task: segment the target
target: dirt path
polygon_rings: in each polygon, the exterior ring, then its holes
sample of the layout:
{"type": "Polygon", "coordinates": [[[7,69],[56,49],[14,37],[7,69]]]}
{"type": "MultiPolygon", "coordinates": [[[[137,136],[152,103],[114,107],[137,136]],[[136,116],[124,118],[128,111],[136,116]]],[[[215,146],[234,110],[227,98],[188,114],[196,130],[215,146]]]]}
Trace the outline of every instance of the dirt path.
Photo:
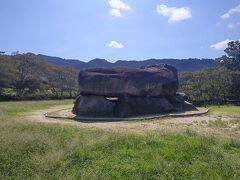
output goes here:
{"type": "MultiPolygon", "coordinates": [[[[54,112],[58,110],[70,108],[69,106],[57,106],[45,110],[35,111],[27,115],[27,118],[32,121],[44,123],[59,124],[71,125],[78,126],[84,128],[96,129],[100,129],[113,132],[132,132],[136,133],[157,132],[162,134],[169,133],[178,133],[191,132],[198,133],[204,135],[214,135],[235,136],[237,131],[237,135],[239,135],[239,123],[237,127],[236,124],[231,124],[232,118],[221,116],[222,117],[211,115],[196,116],[190,117],[168,118],[160,118],[151,120],[139,121],[131,121],[109,122],[81,122],[73,120],[67,119],[62,119],[46,118],[44,114],[54,112]],[[218,127],[216,122],[219,121],[225,122],[230,126],[218,127]],[[237,128],[236,131],[233,128],[237,128]]],[[[69,109],[65,111],[69,113],[69,109]]]]}

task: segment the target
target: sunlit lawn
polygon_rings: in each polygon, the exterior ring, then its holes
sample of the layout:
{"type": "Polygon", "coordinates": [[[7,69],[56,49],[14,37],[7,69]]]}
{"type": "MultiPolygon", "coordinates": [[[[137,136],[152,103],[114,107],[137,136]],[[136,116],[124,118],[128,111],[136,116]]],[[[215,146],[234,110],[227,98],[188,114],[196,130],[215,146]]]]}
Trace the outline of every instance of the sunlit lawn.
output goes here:
{"type": "MultiPolygon", "coordinates": [[[[221,139],[217,137],[204,137],[188,132],[177,134],[169,134],[161,135],[157,133],[135,134],[128,134],[108,132],[101,130],[90,130],[72,126],[47,124],[34,122],[26,120],[24,113],[40,109],[46,109],[54,105],[65,105],[73,103],[69,101],[43,101],[21,102],[0,102],[0,179],[76,179],[240,179],[240,141],[237,139],[221,139]]],[[[239,107],[221,107],[221,112],[231,113],[240,114],[239,107]]],[[[219,112],[218,107],[212,107],[211,113],[219,112]]]]}

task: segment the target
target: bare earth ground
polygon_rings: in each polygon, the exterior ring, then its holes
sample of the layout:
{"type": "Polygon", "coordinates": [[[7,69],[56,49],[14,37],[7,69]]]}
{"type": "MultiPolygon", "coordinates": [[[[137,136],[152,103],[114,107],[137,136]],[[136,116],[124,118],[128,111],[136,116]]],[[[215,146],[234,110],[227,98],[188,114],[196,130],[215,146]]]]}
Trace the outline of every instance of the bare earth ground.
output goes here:
{"type": "Polygon", "coordinates": [[[203,135],[208,135],[228,137],[240,137],[240,124],[239,119],[222,114],[218,114],[197,116],[188,117],[170,118],[158,118],[150,120],[136,121],[130,121],[108,122],[85,122],[77,121],[69,119],[57,119],[44,117],[46,113],[55,112],[59,110],[58,115],[65,116],[75,116],[71,112],[71,106],[57,106],[49,109],[39,111],[35,111],[27,115],[29,120],[44,123],[62,124],[78,126],[84,128],[96,129],[100,129],[113,132],[117,132],[124,133],[122,132],[139,133],[150,133],[155,132],[163,134],[170,133],[185,133],[183,132],[195,133],[203,135]]]}

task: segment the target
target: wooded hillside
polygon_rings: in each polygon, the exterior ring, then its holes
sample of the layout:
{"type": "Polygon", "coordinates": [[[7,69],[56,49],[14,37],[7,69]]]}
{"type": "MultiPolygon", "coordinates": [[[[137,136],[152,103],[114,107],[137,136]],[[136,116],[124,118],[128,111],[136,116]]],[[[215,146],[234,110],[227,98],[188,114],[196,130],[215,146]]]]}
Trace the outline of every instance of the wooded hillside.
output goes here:
{"type": "Polygon", "coordinates": [[[45,99],[52,98],[50,99],[59,98],[64,98],[68,97],[70,98],[75,97],[78,91],[77,78],[78,72],[74,69],[70,67],[66,67],[51,65],[46,62],[36,58],[33,54],[27,53],[29,54],[17,54],[10,56],[0,55],[0,95],[2,100],[15,99],[45,99]]]}

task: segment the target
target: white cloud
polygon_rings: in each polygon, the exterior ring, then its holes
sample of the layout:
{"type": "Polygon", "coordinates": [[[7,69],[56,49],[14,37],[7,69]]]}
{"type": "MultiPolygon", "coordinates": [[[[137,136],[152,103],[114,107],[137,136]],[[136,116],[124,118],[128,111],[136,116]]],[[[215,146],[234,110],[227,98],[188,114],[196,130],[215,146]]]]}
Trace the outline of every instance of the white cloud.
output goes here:
{"type": "Polygon", "coordinates": [[[124,47],[122,44],[116,41],[111,41],[108,45],[108,47],[116,49],[120,49],[124,47]]]}
{"type": "Polygon", "coordinates": [[[240,13],[240,4],[234,8],[230,9],[227,13],[224,14],[220,17],[224,20],[230,18],[233,14],[240,13]]]}
{"type": "Polygon", "coordinates": [[[111,15],[115,17],[125,17],[122,15],[122,11],[127,11],[131,10],[131,8],[128,4],[123,2],[120,0],[109,0],[109,4],[111,8],[110,12],[110,16],[111,15]]]}
{"type": "Polygon", "coordinates": [[[222,19],[226,19],[230,18],[230,14],[228,13],[226,13],[221,16],[222,19]]]}
{"type": "Polygon", "coordinates": [[[109,0],[109,5],[110,5],[112,9],[125,10],[130,10],[131,8],[128,4],[124,3],[120,0],[109,0]]]}
{"type": "Polygon", "coordinates": [[[238,23],[233,23],[228,25],[229,30],[230,29],[233,29],[239,26],[240,24],[240,22],[236,22],[238,23]]]}
{"type": "Polygon", "coordinates": [[[217,50],[224,50],[228,47],[228,43],[233,40],[227,39],[223,41],[221,41],[219,42],[210,46],[211,48],[215,48],[217,50]]]}
{"type": "Polygon", "coordinates": [[[164,16],[169,17],[169,18],[168,22],[170,23],[176,21],[180,21],[188,19],[192,17],[191,13],[190,8],[186,7],[179,7],[181,8],[173,7],[169,7],[165,5],[158,5],[157,8],[157,13],[164,16]]]}
{"type": "Polygon", "coordinates": [[[123,17],[123,16],[120,10],[118,9],[111,9],[110,11],[110,15],[111,15],[115,17],[123,17]]]}

